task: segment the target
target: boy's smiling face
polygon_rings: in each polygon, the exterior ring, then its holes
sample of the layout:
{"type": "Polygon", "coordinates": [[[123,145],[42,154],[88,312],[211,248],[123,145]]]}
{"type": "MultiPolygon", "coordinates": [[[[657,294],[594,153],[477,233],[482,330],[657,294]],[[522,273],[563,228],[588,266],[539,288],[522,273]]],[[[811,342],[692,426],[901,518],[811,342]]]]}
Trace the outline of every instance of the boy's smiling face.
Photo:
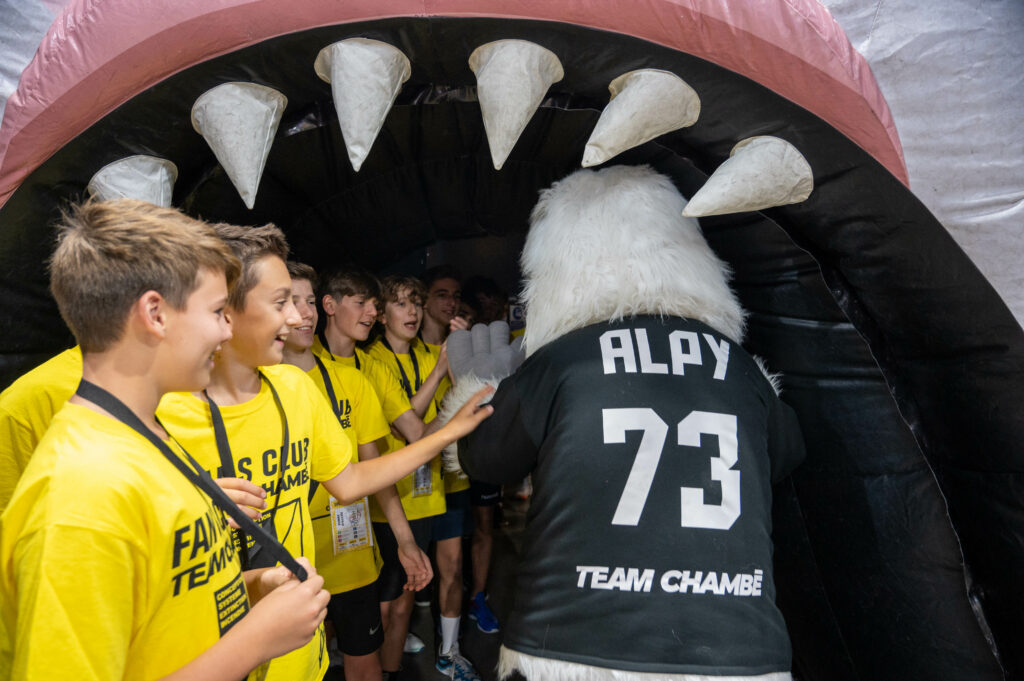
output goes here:
{"type": "Polygon", "coordinates": [[[456,314],[461,298],[461,288],[459,282],[452,278],[446,277],[437,280],[431,285],[424,308],[427,315],[434,319],[439,325],[446,326],[456,314]]]}
{"type": "Polygon", "coordinates": [[[315,295],[308,279],[292,279],[291,299],[301,320],[299,325],[291,329],[286,342],[288,349],[295,352],[302,352],[312,346],[318,318],[315,295]]]}
{"type": "Polygon", "coordinates": [[[376,299],[363,294],[344,295],[339,302],[331,296],[324,296],[325,311],[329,311],[328,324],[342,335],[357,342],[366,340],[377,318],[378,310],[376,299]]]}
{"type": "Polygon", "coordinates": [[[236,359],[252,368],[277,364],[282,360],[285,341],[292,329],[302,325],[302,320],[292,300],[292,284],[285,262],[275,255],[267,255],[252,265],[258,282],[246,296],[243,310],[229,308],[228,312],[232,327],[233,336],[229,344],[236,359]]]}
{"type": "Polygon", "coordinates": [[[225,315],[225,310],[228,292],[224,273],[219,271],[201,270],[198,276],[198,286],[187,298],[184,309],[177,310],[169,306],[167,314],[169,324],[166,339],[174,355],[172,363],[175,385],[170,389],[178,391],[200,391],[209,383],[215,355],[221,345],[232,338],[232,328],[225,315]]]}

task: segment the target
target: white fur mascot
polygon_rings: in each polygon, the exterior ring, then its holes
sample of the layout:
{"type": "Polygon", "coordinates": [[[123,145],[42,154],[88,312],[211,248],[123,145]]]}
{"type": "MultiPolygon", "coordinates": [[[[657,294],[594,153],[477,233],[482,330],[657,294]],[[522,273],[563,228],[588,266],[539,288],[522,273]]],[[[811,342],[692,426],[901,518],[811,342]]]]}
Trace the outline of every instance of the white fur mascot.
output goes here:
{"type": "MultiPolygon", "coordinates": [[[[669,179],[643,166],[578,171],[544,191],[533,213],[522,258],[527,326],[524,338],[527,360],[500,384],[492,402],[496,410],[458,450],[462,467],[473,479],[509,485],[532,473],[534,489],[518,575],[515,607],[508,618],[500,662],[502,678],[518,669],[529,681],[790,679],[791,651],[784,620],[774,601],[771,530],[772,483],[787,475],[804,455],[797,421],[759,365],[741,346],[745,315],[727,285],[728,269],[707,246],[696,220],[680,216],[686,202],[669,179]]],[[[511,366],[508,344],[482,328],[475,336],[463,331],[449,339],[449,352],[457,380],[454,402],[488,376],[500,378],[511,366]]]]}

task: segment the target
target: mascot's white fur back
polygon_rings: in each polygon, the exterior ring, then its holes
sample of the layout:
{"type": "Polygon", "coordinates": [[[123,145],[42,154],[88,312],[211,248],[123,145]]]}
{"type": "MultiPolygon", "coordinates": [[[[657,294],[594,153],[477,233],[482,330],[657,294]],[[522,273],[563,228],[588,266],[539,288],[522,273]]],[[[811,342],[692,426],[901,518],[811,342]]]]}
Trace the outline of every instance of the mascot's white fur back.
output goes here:
{"type": "Polygon", "coordinates": [[[668,178],[645,166],[614,166],[603,170],[580,170],[543,191],[533,214],[521,261],[526,282],[523,293],[527,323],[524,340],[527,356],[564,334],[591,324],[645,314],[684,317],[702,321],[739,343],[744,339],[744,313],[727,283],[730,269],[709,248],[695,219],[681,217],[686,201],[668,178]]]}

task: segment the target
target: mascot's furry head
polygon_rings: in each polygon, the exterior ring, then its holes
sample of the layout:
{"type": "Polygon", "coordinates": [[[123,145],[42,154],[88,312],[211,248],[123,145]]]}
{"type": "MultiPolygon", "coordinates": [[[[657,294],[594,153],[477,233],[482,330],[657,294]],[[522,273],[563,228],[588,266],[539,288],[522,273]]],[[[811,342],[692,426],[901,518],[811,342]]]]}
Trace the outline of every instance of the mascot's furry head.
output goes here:
{"type": "Polygon", "coordinates": [[[615,166],[596,171],[579,170],[543,191],[531,217],[531,225],[520,261],[526,281],[523,292],[527,323],[524,340],[527,356],[564,334],[591,324],[644,314],[685,317],[706,323],[738,343],[743,342],[745,314],[728,285],[729,267],[715,255],[701,234],[697,220],[680,215],[687,202],[669,179],[646,166],[615,166]]]}

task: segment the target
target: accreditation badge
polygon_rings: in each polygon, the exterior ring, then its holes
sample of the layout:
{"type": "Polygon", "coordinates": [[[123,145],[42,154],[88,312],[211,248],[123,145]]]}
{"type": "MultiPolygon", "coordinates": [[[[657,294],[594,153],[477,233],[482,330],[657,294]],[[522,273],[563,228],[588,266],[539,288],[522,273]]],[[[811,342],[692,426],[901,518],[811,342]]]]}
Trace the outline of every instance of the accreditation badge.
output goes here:
{"type": "Polygon", "coordinates": [[[369,508],[366,496],[353,504],[342,505],[332,496],[330,502],[330,514],[332,525],[334,555],[359,549],[373,545],[373,537],[369,523],[369,508]]]}
{"type": "Polygon", "coordinates": [[[433,490],[432,485],[432,474],[431,463],[429,462],[417,468],[414,473],[414,478],[413,497],[431,496],[433,490]]]}

